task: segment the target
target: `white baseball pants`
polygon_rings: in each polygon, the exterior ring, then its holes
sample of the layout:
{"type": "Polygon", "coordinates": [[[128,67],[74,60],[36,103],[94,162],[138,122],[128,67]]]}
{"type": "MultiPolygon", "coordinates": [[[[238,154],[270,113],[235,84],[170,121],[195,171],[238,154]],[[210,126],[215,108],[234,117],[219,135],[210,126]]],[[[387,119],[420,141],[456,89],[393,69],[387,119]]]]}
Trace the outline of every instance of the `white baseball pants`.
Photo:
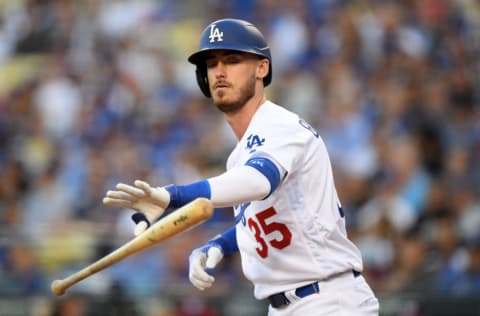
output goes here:
{"type": "Polygon", "coordinates": [[[326,281],[319,281],[319,292],[310,295],[303,298],[299,298],[289,304],[279,308],[273,308],[270,304],[268,312],[268,316],[302,316],[306,315],[311,316],[379,316],[379,303],[373,292],[363,277],[363,276],[354,277],[353,273],[346,273],[326,281]]]}

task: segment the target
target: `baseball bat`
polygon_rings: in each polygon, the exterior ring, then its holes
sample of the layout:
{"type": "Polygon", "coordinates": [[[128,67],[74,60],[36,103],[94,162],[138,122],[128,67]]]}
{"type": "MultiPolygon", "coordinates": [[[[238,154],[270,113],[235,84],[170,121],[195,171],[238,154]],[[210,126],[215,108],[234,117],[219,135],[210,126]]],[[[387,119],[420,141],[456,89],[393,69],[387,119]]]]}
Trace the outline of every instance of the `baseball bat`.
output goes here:
{"type": "Polygon", "coordinates": [[[203,198],[198,198],[164,217],[149,227],[146,231],[95,262],[63,279],[53,281],[51,285],[51,290],[55,295],[59,296],[63,295],[68,288],[86,278],[116,263],[129,256],[161,243],[171,237],[194,227],[210,218],[213,213],[213,206],[210,200],[203,198]]]}

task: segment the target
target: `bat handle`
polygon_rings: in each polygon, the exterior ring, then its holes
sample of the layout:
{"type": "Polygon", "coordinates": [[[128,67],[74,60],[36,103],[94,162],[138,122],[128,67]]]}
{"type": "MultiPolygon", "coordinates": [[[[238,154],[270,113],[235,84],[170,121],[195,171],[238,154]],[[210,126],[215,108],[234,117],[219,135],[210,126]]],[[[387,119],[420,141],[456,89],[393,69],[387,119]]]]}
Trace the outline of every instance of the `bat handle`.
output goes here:
{"type": "Polygon", "coordinates": [[[66,291],[69,288],[73,285],[82,280],[93,274],[92,269],[86,268],[64,279],[60,279],[54,280],[51,284],[51,291],[57,296],[62,296],[66,291]]]}
{"type": "Polygon", "coordinates": [[[51,284],[51,291],[57,296],[62,296],[70,285],[68,284],[63,280],[54,280],[51,284]]]}
{"type": "Polygon", "coordinates": [[[202,222],[211,217],[213,213],[213,205],[210,200],[203,198],[198,198],[167,216],[162,219],[149,228],[146,232],[125,244],[111,253],[88,266],[64,279],[52,281],[51,290],[55,295],[60,296],[64,294],[67,289],[76,283],[113,264],[132,254],[153,246],[202,222]]]}

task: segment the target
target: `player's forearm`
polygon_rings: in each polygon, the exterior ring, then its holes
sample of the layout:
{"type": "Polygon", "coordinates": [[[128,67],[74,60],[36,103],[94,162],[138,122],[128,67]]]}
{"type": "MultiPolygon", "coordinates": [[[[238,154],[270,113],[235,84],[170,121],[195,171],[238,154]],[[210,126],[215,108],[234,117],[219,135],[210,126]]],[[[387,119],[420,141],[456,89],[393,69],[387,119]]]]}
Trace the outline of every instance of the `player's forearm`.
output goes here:
{"type": "Polygon", "coordinates": [[[184,186],[167,186],[166,189],[170,193],[171,201],[170,206],[180,207],[198,197],[205,197],[211,200],[215,207],[223,207],[232,206],[252,201],[264,199],[274,192],[286,174],[286,171],[268,155],[264,154],[251,157],[244,165],[235,167],[220,175],[212,178],[184,186]]]}
{"type": "Polygon", "coordinates": [[[228,256],[239,251],[238,245],[236,237],[236,226],[233,226],[220,235],[213,239],[209,242],[210,246],[214,246],[217,245],[221,250],[223,254],[223,255],[228,256]]]}
{"type": "Polygon", "coordinates": [[[271,184],[267,177],[259,171],[249,166],[241,166],[232,169],[218,176],[190,184],[181,186],[171,185],[164,188],[170,193],[170,202],[169,207],[177,208],[199,197],[204,197],[210,199],[215,207],[225,207],[265,198],[271,192],[271,184]]]}

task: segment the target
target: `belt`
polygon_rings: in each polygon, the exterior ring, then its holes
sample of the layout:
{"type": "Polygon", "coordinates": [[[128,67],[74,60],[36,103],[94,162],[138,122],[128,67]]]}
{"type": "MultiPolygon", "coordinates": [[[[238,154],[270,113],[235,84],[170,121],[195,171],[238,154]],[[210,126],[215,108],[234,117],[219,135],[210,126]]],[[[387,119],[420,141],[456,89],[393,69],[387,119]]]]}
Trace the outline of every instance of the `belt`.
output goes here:
{"type": "MultiPolygon", "coordinates": [[[[320,292],[318,281],[310,284],[300,287],[294,290],[294,294],[299,298],[303,298],[312,294],[320,292]]],[[[274,294],[268,297],[269,302],[272,307],[277,308],[290,304],[290,300],[287,297],[286,292],[274,294]]],[[[356,271],[352,270],[353,275],[355,278],[361,275],[361,272],[356,271]]]]}

